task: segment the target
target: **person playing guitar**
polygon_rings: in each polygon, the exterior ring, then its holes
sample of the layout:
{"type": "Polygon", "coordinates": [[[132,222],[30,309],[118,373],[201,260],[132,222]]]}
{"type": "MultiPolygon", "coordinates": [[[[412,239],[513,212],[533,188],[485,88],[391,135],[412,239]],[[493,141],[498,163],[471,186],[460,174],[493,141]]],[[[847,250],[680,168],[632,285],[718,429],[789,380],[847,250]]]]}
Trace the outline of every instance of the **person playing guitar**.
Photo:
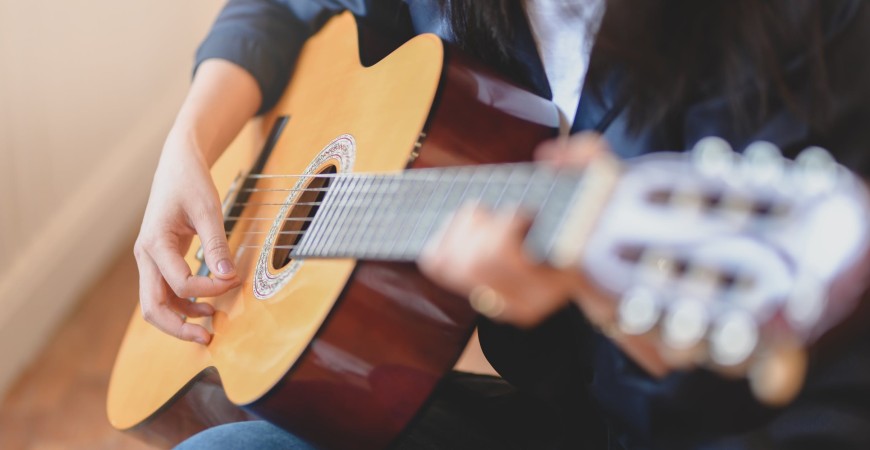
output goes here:
{"type": "MultiPolygon", "coordinates": [[[[860,0],[693,1],[561,0],[408,0],[404,1],[230,0],[197,53],[197,67],[191,88],[163,148],[135,251],[140,274],[141,309],[147,321],[167,334],[207,346],[212,337],[206,328],[184,319],[215,315],[213,306],[186,298],[219,296],[241,283],[227,241],[221,204],[208,170],[250,117],[269,111],[283,91],[300,47],[330,16],[347,8],[369,25],[403,39],[426,32],[435,33],[539,96],[552,99],[559,109],[563,137],[542,144],[535,153],[546,164],[581,167],[610,157],[629,158],[659,150],[689,150],[706,136],[719,136],[740,152],[759,139],[775,143],[790,158],[809,145],[826,147],[838,162],[863,177],[870,173],[870,3],[860,0]],[[194,275],[182,257],[194,235],[199,235],[211,277],[194,275]]],[[[647,448],[740,449],[870,448],[870,335],[865,328],[830,355],[813,355],[805,386],[792,403],[774,409],[755,400],[746,381],[722,377],[705,370],[676,370],[648,341],[612,332],[605,325],[612,314],[574,272],[534,262],[521,246],[530,221],[519,212],[496,212],[471,204],[454,215],[417,261],[422,271],[439,284],[467,298],[486,317],[479,326],[483,350],[502,378],[453,373],[437,390],[432,405],[395,446],[402,449],[643,449],[647,448]]],[[[311,448],[305,442],[266,422],[245,422],[213,428],[183,443],[179,448],[311,448]]]]}

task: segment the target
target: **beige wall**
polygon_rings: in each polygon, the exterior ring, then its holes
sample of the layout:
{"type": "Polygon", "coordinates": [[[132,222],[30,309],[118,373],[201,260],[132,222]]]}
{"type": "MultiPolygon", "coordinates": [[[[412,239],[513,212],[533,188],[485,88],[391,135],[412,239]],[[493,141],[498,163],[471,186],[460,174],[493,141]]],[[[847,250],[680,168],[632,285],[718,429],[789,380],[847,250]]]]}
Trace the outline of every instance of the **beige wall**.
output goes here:
{"type": "Polygon", "coordinates": [[[134,234],[160,146],[188,84],[193,52],[220,7],[222,0],[0,0],[0,359],[0,398],[9,381],[27,362],[87,285],[134,234]]]}

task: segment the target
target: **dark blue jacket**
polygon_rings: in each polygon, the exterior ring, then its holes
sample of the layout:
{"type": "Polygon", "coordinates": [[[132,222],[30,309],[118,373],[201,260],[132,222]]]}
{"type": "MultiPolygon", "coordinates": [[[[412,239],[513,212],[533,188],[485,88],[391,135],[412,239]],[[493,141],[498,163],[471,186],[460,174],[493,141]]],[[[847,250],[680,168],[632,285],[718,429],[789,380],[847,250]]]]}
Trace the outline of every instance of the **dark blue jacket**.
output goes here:
{"type": "MultiPolygon", "coordinates": [[[[834,354],[814,356],[807,384],[797,401],[783,410],[771,410],[756,404],[743,381],[728,381],[702,371],[674,374],[660,380],[648,376],[588,325],[576,309],[566,309],[532,333],[487,323],[481,326],[481,343],[494,366],[511,382],[564,412],[566,432],[580,434],[595,447],[625,448],[764,449],[870,449],[870,327],[834,354]]],[[[572,131],[596,130],[604,134],[620,157],[630,157],[652,151],[688,149],[703,136],[724,136],[737,150],[754,140],[763,139],[777,144],[789,155],[811,144],[829,148],[839,161],[862,175],[870,175],[870,3],[859,0],[825,0],[825,63],[832,91],[831,106],[834,126],[823,132],[815,131],[774,98],[773,112],[759,127],[737,128],[727,101],[715,93],[702,95],[679,116],[637,132],[628,133],[626,111],[614,98],[613,89],[617,76],[596,90],[585,87],[572,131]]],[[[452,37],[436,0],[230,0],[198,51],[197,62],[210,58],[228,59],[251,71],[263,92],[262,112],[274,104],[283,90],[301,44],[331,15],[345,8],[379,28],[389,30],[399,38],[432,31],[449,41],[452,37]]],[[[511,43],[511,69],[504,74],[545,98],[552,96],[531,32],[518,5],[512,13],[522,18],[511,43]]],[[[800,54],[788,66],[788,78],[799,81],[807,69],[800,54]]],[[[753,98],[753,87],[747,87],[747,98],[753,98]]]]}

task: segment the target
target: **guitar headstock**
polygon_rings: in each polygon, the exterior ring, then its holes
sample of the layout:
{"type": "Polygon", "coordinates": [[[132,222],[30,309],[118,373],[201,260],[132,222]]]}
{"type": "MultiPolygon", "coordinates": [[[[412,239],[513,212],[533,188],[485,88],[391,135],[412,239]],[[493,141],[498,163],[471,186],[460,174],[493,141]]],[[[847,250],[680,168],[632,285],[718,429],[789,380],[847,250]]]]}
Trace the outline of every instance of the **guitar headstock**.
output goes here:
{"type": "Polygon", "coordinates": [[[615,325],[620,334],[652,337],[665,360],[675,367],[700,366],[738,375],[748,374],[759,396],[775,397],[763,389],[769,389],[769,369],[776,356],[804,348],[851,313],[865,287],[870,239],[870,199],[863,181],[835,162],[827,152],[819,148],[807,148],[794,160],[783,159],[778,148],[767,142],[752,143],[740,156],[721,138],[705,138],[690,154],[656,153],[627,162],[609,200],[586,243],[581,265],[586,276],[605,297],[615,300],[615,325]]]}

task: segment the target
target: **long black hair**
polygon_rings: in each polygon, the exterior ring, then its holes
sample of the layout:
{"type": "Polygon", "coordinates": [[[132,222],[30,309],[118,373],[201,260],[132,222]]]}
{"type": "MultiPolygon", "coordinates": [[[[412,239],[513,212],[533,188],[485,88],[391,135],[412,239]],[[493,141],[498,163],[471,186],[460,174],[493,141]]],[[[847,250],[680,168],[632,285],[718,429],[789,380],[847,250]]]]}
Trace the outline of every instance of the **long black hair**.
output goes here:
{"type": "MultiPolygon", "coordinates": [[[[765,118],[774,99],[788,107],[815,126],[824,126],[827,94],[827,77],[824,64],[822,24],[826,13],[821,0],[606,0],[606,12],[598,29],[587,82],[599,87],[617,69],[622,75],[618,94],[627,104],[631,128],[637,130],[683,112],[687,105],[707,94],[724,94],[739,125],[749,126],[765,118]],[[805,69],[799,87],[788,76],[789,64],[800,58],[805,69]],[[753,91],[751,106],[746,94],[753,91]]],[[[458,42],[467,52],[496,64],[510,58],[509,44],[517,15],[511,13],[521,0],[441,0],[458,42]]]]}

